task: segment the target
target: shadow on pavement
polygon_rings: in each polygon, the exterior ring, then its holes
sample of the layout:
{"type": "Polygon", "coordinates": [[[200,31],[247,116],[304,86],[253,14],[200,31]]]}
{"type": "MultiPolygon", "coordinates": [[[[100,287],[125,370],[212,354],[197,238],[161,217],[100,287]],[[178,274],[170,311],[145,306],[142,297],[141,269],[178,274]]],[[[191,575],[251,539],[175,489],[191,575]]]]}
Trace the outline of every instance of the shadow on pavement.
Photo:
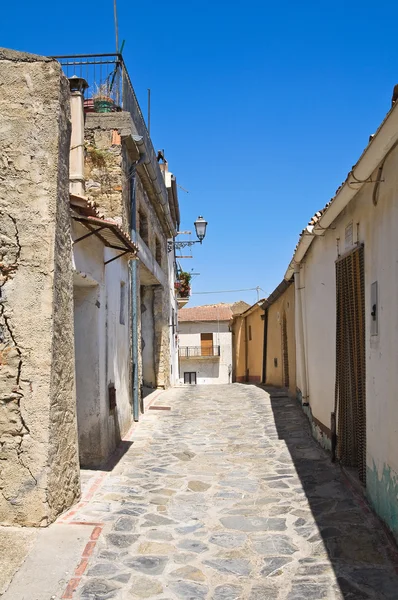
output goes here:
{"type": "MultiPolygon", "coordinates": [[[[319,532],[315,536],[313,526],[309,526],[305,517],[299,517],[295,523],[295,530],[312,544],[314,559],[304,559],[300,574],[315,577],[320,584],[322,579],[322,560],[332,565],[343,597],[348,600],[398,600],[397,549],[385,533],[379,520],[367,505],[366,501],[353,492],[339,466],[331,463],[330,457],[312,437],[308,420],[295,400],[278,391],[267,389],[270,395],[273,414],[279,439],[284,440],[293,462],[319,532]]],[[[297,584],[297,599],[315,600],[331,597],[322,593],[322,588],[318,588],[318,596],[313,596],[310,587],[306,587],[305,582],[302,578],[297,584]]],[[[274,427],[272,423],[266,425],[266,433],[272,435],[274,427]]]]}

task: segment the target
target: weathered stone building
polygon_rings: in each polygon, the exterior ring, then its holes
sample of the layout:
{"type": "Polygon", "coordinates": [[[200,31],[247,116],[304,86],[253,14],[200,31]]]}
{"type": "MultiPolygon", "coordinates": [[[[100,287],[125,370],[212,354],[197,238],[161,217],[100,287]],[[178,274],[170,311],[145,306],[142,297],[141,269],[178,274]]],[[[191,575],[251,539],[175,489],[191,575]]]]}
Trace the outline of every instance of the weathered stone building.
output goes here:
{"type": "Polygon", "coordinates": [[[0,49],[0,141],[0,454],[0,524],[44,525],[73,503],[80,493],[77,445],[74,370],[72,259],[70,239],[69,190],[69,157],[70,133],[69,84],[58,63],[49,59],[0,49]]]}
{"type": "Polygon", "coordinates": [[[117,220],[125,227],[130,227],[139,249],[138,255],[139,259],[134,287],[137,306],[137,340],[138,348],[137,381],[138,395],[145,394],[147,390],[159,387],[168,387],[172,376],[170,343],[171,327],[176,310],[174,286],[174,252],[167,253],[167,240],[176,236],[179,215],[177,194],[173,185],[166,187],[165,176],[169,173],[164,167],[161,171],[150,140],[138,134],[139,128],[128,111],[101,114],[91,113],[86,114],[85,133],[87,153],[86,166],[86,192],[89,198],[98,203],[106,216],[117,220]]]}
{"type": "Polygon", "coordinates": [[[175,179],[163,163],[161,170],[132,89],[128,92],[136,104],[123,112],[118,104],[113,113],[85,113],[84,80],[65,77],[60,64],[55,60],[0,49],[0,253],[0,524],[47,525],[80,496],[79,458],[83,466],[98,466],[109,456],[131,424],[132,414],[138,420],[143,388],[167,387],[176,375],[176,341],[175,256],[168,241],[175,236],[180,221],[175,179]]]}

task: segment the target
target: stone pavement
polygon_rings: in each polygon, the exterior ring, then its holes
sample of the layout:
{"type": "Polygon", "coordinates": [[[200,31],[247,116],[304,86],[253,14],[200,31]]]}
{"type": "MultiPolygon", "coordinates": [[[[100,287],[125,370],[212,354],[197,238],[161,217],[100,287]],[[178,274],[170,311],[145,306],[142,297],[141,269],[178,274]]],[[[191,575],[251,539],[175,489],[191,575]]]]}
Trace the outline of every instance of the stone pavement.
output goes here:
{"type": "Polygon", "coordinates": [[[85,473],[93,496],[64,518],[70,523],[92,523],[93,529],[87,549],[64,596],[81,600],[105,599],[130,600],[147,598],[159,600],[331,600],[345,598],[351,600],[398,600],[398,580],[395,550],[377,520],[361,499],[354,495],[339,467],[331,464],[328,456],[310,436],[308,422],[296,402],[280,394],[271,397],[259,387],[234,384],[227,386],[202,386],[174,389],[162,394],[154,404],[171,410],[149,410],[135,430],[131,443],[124,441],[125,454],[108,474],[85,473]]]}

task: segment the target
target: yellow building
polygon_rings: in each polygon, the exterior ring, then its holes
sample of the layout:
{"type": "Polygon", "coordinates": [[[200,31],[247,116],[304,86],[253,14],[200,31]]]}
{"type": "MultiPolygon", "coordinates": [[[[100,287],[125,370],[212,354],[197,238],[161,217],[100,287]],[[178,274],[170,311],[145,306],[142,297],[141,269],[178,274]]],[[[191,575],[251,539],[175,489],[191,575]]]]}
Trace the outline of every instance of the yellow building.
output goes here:
{"type": "Polygon", "coordinates": [[[296,396],[296,358],[295,335],[295,292],[292,280],[282,282],[263,304],[266,336],[264,342],[264,355],[265,359],[263,379],[266,385],[284,388],[288,389],[292,395],[296,396]]]}
{"type": "Polygon", "coordinates": [[[264,321],[263,319],[264,311],[262,307],[264,300],[260,300],[241,314],[234,317],[232,329],[233,331],[233,381],[238,382],[244,382],[261,383],[263,380],[263,356],[264,334],[264,321]]]}

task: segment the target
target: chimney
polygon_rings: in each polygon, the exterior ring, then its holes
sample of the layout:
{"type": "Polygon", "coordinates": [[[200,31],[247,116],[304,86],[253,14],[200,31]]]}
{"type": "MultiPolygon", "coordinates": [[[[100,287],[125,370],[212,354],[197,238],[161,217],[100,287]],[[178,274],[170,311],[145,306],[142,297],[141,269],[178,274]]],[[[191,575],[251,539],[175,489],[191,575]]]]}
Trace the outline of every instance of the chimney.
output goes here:
{"type": "Polygon", "coordinates": [[[84,180],[84,92],[88,85],[85,79],[74,76],[69,79],[71,95],[70,96],[71,120],[72,125],[70,155],[70,172],[69,176],[70,184],[70,193],[80,196],[84,196],[85,189],[84,180]]]}

